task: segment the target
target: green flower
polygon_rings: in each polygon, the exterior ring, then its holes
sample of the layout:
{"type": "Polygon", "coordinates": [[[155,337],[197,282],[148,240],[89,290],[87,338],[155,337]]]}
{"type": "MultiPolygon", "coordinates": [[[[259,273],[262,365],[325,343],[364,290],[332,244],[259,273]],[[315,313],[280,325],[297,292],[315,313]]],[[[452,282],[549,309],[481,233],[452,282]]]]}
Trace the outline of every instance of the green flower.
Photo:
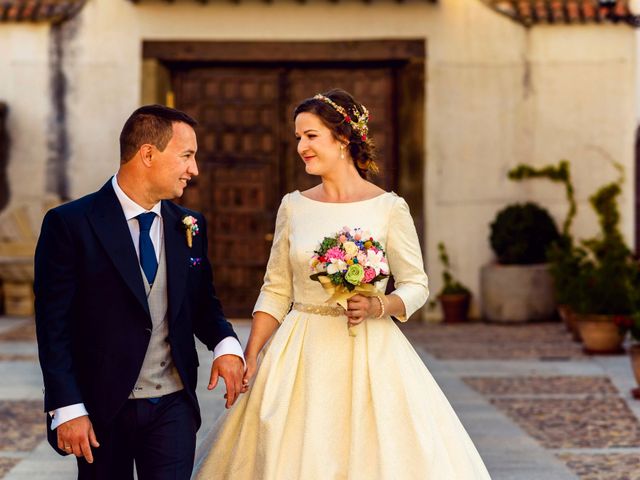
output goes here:
{"type": "Polygon", "coordinates": [[[345,276],[345,280],[349,283],[353,285],[359,285],[361,281],[364,277],[364,268],[359,264],[354,264],[349,267],[345,276]]]}

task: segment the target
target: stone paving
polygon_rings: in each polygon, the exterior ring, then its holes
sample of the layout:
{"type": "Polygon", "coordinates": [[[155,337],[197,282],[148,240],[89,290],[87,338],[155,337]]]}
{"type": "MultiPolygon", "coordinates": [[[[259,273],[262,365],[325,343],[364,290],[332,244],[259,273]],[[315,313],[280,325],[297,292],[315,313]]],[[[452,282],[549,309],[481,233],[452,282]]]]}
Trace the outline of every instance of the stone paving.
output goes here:
{"type": "MultiPolygon", "coordinates": [[[[494,480],[640,480],[640,402],[631,399],[630,390],[635,384],[627,355],[596,357],[585,355],[558,322],[508,326],[477,323],[448,325],[409,323],[401,327],[449,399],[478,448],[494,480]]],[[[0,480],[69,480],[75,477],[75,463],[72,458],[61,458],[46,444],[42,406],[42,388],[32,319],[15,319],[0,316],[0,480]]],[[[211,425],[223,410],[223,391],[208,392],[201,380],[198,394],[202,404],[203,425],[211,425]]],[[[201,361],[200,379],[207,378],[211,354],[199,346],[201,361]]],[[[249,322],[238,321],[235,325],[241,340],[247,341],[249,322]]],[[[207,434],[204,427],[199,433],[198,440],[207,434]]]]}
{"type": "Polygon", "coordinates": [[[560,454],[557,456],[567,463],[571,469],[577,473],[582,480],[636,480],[640,479],[640,457],[636,454],[596,454],[592,455],[586,454],[579,455],[575,454],[560,454]]]}
{"type": "Polygon", "coordinates": [[[534,326],[528,325],[491,325],[476,322],[469,324],[456,324],[450,325],[430,324],[428,328],[409,323],[402,328],[411,335],[411,339],[438,359],[448,360],[469,359],[481,360],[494,359],[516,360],[522,359],[557,360],[571,359],[576,360],[584,360],[590,358],[583,353],[580,345],[570,340],[562,324],[554,322],[539,323],[534,326]]]}
{"type": "MultiPolygon", "coordinates": [[[[629,390],[633,385],[629,360],[625,355],[594,357],[583,354],[579,344],[573,342],[561,323],[548,323],[521,325],[471,324],[434,324],[427,327],[410,324],[402,328],[415,345],[437,358],[445,360],[461,372],[460,379],[519,427],[582,480],[640,480],[640,428],[638,402],[632,399],[629,390]],[[473,374],[464,374],[464,366],[470,366],[473,361],[473,374]],[[615,371],[609,367],[615,363],[615,371]]],[[[504,478],[520,478],[517,471],[505,474],[504,478]]],[[[483,444],[476,442],[481,451],[483,444]]]]}

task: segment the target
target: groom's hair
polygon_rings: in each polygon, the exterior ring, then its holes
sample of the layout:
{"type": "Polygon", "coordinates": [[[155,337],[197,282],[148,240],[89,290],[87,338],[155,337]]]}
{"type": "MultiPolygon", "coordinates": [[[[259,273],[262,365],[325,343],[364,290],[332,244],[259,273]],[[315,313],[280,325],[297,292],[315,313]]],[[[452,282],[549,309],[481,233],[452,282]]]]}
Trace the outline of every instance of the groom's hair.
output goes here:
{"type": "Polygon", "coordinates": [[[125,123],[120,135],[120,163],[125,163],[133,157],[143,144],[155,145],[158,150],[163,152],[173,135],[173,123],[185,123],[193,128],[198,124],[193,118],[182,111],[156,104],[143,106],[134,111],[125,123]]]}

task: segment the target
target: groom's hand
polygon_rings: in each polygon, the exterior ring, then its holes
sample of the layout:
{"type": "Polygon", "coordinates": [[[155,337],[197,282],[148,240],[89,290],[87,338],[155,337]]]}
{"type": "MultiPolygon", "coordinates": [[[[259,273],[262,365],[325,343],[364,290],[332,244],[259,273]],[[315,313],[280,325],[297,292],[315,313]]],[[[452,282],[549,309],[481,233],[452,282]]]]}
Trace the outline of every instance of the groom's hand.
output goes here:
{"type": "Polygon", "coordinates": [[[99,445],[92,424],[87,415],[72,419],[62,424],[57,427],[58,448],[68,453],[73,453],[77,458],[84,457],[88,463],[93,463],[93,457],[91,447],[97,448],[99,445]]]}
{"type": "Polygon", "coordinates": [[[208,389],[212,390],[217,386],[219,377],[223,377],[226,387],[226,402],[225,407],[230,408],[234,403],[242,390],[242,383],[244,371],[244,364],[241,358],[235,355],[228,354],[219,356],[212,364],[211,374],[208,389]]]}

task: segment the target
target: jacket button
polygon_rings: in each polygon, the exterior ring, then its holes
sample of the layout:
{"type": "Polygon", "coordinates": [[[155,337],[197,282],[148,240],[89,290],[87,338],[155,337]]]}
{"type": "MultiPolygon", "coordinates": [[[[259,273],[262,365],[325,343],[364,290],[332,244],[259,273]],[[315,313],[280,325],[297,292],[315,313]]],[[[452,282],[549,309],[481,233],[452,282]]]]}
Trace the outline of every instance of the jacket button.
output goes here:
{"type": "Polygon", "coordinates": [[[160,390],[162,388],[161,385],[159,385],[159,384],[155,386],[156,390],[160,390]]]}
{"type": "Polygon", "coordinates": [[[166,362],[162,361],[164,362],[161,362],[160,366],[163,367],[166,365],[166,362]]]}
{"type": "Polygon", "coordinates": [[[152,329],[150,328],[146,328],[145,330],[150,334],[152,333],[152,329]]]}

